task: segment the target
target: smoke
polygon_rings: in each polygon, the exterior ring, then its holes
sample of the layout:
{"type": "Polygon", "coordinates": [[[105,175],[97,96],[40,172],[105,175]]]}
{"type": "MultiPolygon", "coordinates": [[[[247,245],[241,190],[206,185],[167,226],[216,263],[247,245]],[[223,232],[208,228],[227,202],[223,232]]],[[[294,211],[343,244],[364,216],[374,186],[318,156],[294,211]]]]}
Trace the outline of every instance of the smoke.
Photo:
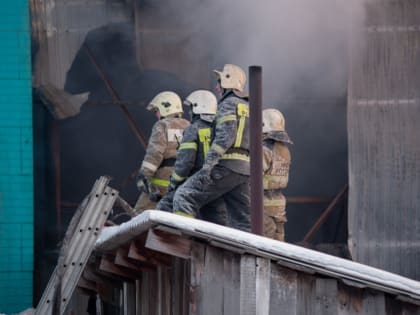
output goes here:
{"type": "Polygon", "coordinates": [[[186,48],[189,53],[209,56],[214,66],[219,67],[225,63],[232,63],[240,65],[245,69],[250,65],[263,65],[264,81],[264,97],[267,103],[277,103],[290,98],[318,95],[325,97],[333,97],[345,94],[347,85],[347,72],[349,28],[350,24],[361,24],[364,18],[361,1],[318,0],[266,0],[259,2],[247,0],[168,1],[161,0],[155,5],[160,7],[160,13],[163,21],[174,21],[182,29],[193,29],[200,39],[195,46],[186,48]]]}

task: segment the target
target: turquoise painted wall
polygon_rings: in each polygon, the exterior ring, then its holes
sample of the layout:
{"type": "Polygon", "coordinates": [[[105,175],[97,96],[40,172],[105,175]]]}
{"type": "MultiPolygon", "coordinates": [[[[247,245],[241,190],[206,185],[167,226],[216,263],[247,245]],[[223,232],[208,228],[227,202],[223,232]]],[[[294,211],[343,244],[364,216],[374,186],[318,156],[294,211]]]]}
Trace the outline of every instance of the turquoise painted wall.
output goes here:
{"type": "Polygon", "coordinates": [[[0,7],[0,313],[13,313],[32,306],[33,274],[33,191],[32,114],[30,37],[29,0],[0,0],[0,7]]]}

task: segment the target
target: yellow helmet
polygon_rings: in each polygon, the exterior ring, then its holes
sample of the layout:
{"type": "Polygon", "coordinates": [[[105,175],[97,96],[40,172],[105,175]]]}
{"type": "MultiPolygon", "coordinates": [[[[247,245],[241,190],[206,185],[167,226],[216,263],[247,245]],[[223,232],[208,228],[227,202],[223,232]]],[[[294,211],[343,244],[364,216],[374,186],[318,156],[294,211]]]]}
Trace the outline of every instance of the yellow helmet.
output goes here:
{"type": "Polygon", "coordinates": [[[263,119],[263,133],[267,133],[273,131],[285,131],[285,120],[283,115],[279,110],[275,109],[264,109],[262,113],[263,119]]]}
{"type": "Polygon", "coordinates": [[[151,100],[149,104],[146,108],[148,110],[158,110],[163,118],[169,115],[179,113],[183,113],[182,103],[180,97],[176,93],[169,91],[165,91],[158,94],[151,100]]]}
{"type": "Polygon", "coordinates": [[[247,80],[245,72],[238,66],[231,64],[225,64],[222,71],[214,70],[213,71],[220,80],[220,84],[222,88],[227,89],[231,89],[236,90],[240,92],[244,92],[246,81],[247,80]]]}
{"type": "Polygon", "coordinates": [[[193,114],[209,114],[213,115],[216,114],[217,108],[217,99],[215,95],[211,92],[206,90],[196,90],[187,96],[184,102],[184,105],[191,106],[193,114]]]}

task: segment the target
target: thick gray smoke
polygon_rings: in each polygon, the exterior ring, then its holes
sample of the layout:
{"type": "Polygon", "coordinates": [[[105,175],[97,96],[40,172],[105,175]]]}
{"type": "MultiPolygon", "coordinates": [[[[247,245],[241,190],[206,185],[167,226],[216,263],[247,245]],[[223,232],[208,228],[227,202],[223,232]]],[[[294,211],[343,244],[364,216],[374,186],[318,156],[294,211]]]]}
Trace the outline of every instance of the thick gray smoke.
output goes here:
{"type": "Polygon", "coordinates": [[[206,49],[215,66],[225,63],[235,63],[246,68],[250,65],[262,65],[264,73],[264,97],[267,103],[299,97],[304,93],[309,96],[337,97],[345,94],[347,85],[347,49],[350,22],[359,25],[363,20],[363,13],[361,1],[327,0],[265,0],[261,1],[239,0],[219,0],[195,1],[184,0],[180,1],[165,1],[164,9],[160,6],[163,18],[170,20],[174,19],[186,29],[195,30],[195,35],[201,37],[201,44],[190,48],[189,52],[202,54],[201,49],[206,49]],[[302,85],[306,87],[302,92],[302,85]]]}

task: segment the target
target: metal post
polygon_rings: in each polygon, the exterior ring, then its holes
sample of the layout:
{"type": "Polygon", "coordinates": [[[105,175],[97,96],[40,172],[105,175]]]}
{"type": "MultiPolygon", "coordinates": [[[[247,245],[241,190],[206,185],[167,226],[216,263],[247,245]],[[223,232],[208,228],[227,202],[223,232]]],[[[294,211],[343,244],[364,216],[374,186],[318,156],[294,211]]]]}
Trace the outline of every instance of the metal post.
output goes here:
{"type": "Polygon", "coordinates": [[[251,170],[250,182],[251,198],[250,206],[251,208],[251,225],[252,233],[260,235],[263,235],[263,183],[262,179],[263,175],[262,158],[262,77],[262,66],[249,66],[249,86],[250,94],[249,98],[250,106],[250,148],[251,170]]]}

